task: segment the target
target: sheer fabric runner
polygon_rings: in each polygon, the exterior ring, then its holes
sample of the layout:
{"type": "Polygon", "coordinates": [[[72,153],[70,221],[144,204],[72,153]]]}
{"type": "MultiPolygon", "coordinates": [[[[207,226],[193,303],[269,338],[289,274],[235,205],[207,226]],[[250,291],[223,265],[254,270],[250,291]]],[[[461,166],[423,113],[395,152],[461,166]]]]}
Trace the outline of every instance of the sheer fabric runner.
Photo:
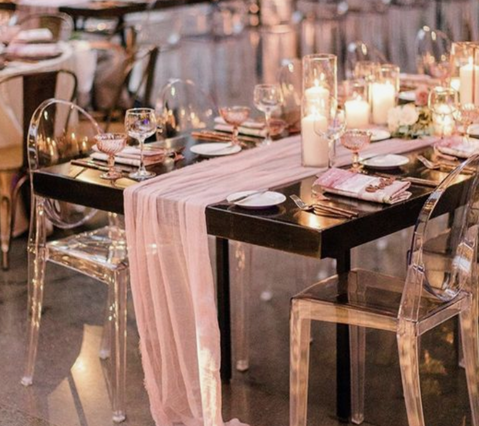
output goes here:
{"type": "MultiPolygon", "coordinates": [[[[234,156],[204,161],[125,189],[125,205],[126,227],[131,273],[131,284],[140,340],[143,369],[153,417],[158,426],[166,426],[178,423],[188,426],[222,426],[221,398],[219,329],[216,316],[214,279],[209,256],[205,209],[207,205],[223,200],[230,194],[237,191],[270,187],[288,183],[315,174],[317,169],[301,167],[300,136],[276,142],[270,146],[247,151],[234,156]]],[[[389,141],[372,145],[378,149],[396,153],[423,147],[433,141],[389,141]]],[[[229,425],[241,425],[237,419],[229,425]]]]}

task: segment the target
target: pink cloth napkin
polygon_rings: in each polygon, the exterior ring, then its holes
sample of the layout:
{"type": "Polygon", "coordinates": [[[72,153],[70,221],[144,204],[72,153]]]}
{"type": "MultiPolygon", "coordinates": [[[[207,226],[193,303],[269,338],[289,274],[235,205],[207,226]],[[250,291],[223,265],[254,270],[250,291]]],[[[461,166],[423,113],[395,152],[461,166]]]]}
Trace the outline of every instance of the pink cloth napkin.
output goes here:
{"type": "Polygon", "coordinates": [[[396,180],[383,188],[372,191],[373,188],[379,188],[380,183],[387,180],[378,177],[370,176],[342,169],[333,168],[320,175],[313,185],[321,185],[325,191],[354,198],[380,203],[393,204],[407,199],[412,195],[407,190],[412,183],[396,180]]]}
{"type": "MultiPolygon", "coordinates": [[[[301,145],[299,135],[276,142],[270,146],[244,151],[236,155],[204,161],[157,177],[125,189],[125,214],[132,292],[140,338],[143,369],[153,417],[158,426],[170,426],[180,422],[188,426],[224,426],[221,411],[220,353],[214,281],[209,254],[205,209],[209,204],[221,201],[234,192],[269,187],[288,183],[316,174],[318,169],[301,167],[301,145]]],[[[411,150],[425,145],[423,141],[414,141],[412,145],[403,140],[401,148],[407,147],[411,150]]],[[[389,152],[394,152],[400,144],[389,144],[389,152]]],[[[241,424],[236,420],[228,424],[241,424]]]]}
{"type": "MultiPolygon", "coordinates": [[[[115,155],[115,163],[131,165],[136,166],[140,166],[140,151],[139,147],[127,146],[119,153],[115,155]]],[[[144,156],[144,162],[145,166],[146,166],[163,162],[165,159],[165,150],[161,148],[156,149],[145,149],[143,154],[144,156]]],[[[108,161],[108,155],[99,151],[95,144],[92,149],[94,151],[91,155],[92,158],[103,161],[108,161]]]]}
{"type": "Polygon", "coordinates": [[[469,142],[465,137],[459,136],[453,136],[444,139],[436,144],[436,148],[441,152],[445,154],[456,156],[462,158],[467,158],[479,152],[479,140],[470,137],[469,142]]]}

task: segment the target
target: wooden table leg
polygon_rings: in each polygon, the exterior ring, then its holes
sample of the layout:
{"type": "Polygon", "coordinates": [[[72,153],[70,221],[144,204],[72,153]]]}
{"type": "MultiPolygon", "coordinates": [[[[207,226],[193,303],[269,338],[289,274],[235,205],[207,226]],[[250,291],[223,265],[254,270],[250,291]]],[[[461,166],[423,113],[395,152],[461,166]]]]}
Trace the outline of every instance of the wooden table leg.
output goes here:
{"type": "MultiPolygon", "coordinates": [[[[340,422],[349,422],[351,414],[351,385],[350,362],[349,331],[349,325],[337,324],[337,335],[336,339],[337,361],[337,416],[340,422]]],[[[337,274],[350,271],[351,267],[351,255],[349,249],[336,258],[337,262],[337,274]]]]}
{"type": "Polygon", "coordinates": [[[221,377],[223,382],[229,382],[232,376],[231,326],[230,297],[229,251],[229,240],[217,237],[216,240],[216,258],[217,280],[217,301],[218,319],[221,336],[221,377]]]}

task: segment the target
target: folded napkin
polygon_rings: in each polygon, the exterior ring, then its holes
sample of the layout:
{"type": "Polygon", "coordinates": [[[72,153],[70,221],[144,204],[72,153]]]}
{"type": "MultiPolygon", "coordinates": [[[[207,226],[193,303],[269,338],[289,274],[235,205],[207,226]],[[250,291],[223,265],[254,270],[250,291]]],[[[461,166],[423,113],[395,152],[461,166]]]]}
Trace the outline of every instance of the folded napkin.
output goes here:
{"type": "Polygon", "coordinates": [[[380,177],[370,176],[342,169],[332,168],[320,175],[313,185],[320,185],[324,191],[359,199],[380,203],[393,204],[408,199],[412,194],[407,190],[411,184],[410,182],[396,180],[389,182],[387,186],[380,188],[381,184],[388,180],[380,177]]]}
{"type": "Polygon", "coordinates": [[[31,59],[48,58],[52,58],[58,56],[62,54],[62,50],[60,46],[56,44],[10,44],[7,49],[7,55],[11,56],[31,59]]]}
{"type": "MultiPolygon", "coordinates": [[[[115,155],[115,162],[119,164],[123,164],[136,166],[140,166],[140,151],[139,147],[131,147],[129,146],[119,153],[115,155]]],[[[145,149],[143,154],[144,156],[144,162],[145,166],[146,166],[163,162],[165,158],[165,150],[161,149],[145,149]]],[[[108,161],[108,155],[98,151],[97,145],[93,146],[93,151],[95,151],[91,154],[91,158],[103,161],[108,161]]]]}
{"type": "Polygon", "coordinates": [[[441,152],[445,154],[451,155],[462,158],[467,158],[475,154],[479,153],[479,140],[474,139],[470,137],[469,142],[465,137],[459,136],[453,136],[444,139],[439,142],[435,145],[437,149],[441,152]]]}
{"type": "Polygon", "coordinates": [[[36,29],[23,30],[18,33],[15,38],[16,42],[28,43],[35,42],[47,42],[53,40],[53,34],[49,29],[45,28],[40,28],[36,29]]]}
{"type": "MultiPolygon", "coordinates": [[[[265,137],[266,135],[265,123],[255,121],[251,120],[246,120],[238,129],[240,133],[246,135],[260,137],[265,137]]],[[[233,126],[226,123],[222,117],[217,117],[213,120],[215,121],[214,129],[219,131],[230,132],[230,134],[233,130],[233,126]]]]}

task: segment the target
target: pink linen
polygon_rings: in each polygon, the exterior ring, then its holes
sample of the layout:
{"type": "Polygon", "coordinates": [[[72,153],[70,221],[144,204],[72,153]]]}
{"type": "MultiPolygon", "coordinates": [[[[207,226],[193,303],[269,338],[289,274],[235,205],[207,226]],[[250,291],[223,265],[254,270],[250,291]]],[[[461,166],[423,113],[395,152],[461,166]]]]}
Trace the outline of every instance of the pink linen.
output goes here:
{"type": "Polygon", "coordinates": [[[461,136],[451,136],[453,137],[448,137],[441,141],[436,144],[437,149],[444,154],[456,156],[462,158],[468,158],[474,154],[477,154],[479,151],[479,140],[472,138],[469,139],[469,141],[465,138],[461,136]]]}
{"type": "MultiPolygon", "coordinates": [[[[207,205],[224,200],[230,193],[285,184],[317,173],[317,169],[301,167],[300,136],[295,136],[275,143],[269,146],[246,151],[236,155],[201,162],[130,187],[125,190],[125,217],[131,276],[131,284],[140,339],[143,369],[153,417],[158,426],[171,426],[175,423],[182,423],[187,426],[222,426],[221,398],[219,330],[216,317],[214,280],[209,256],[205,209],[207,205]]],[[[400,141],[405,145],[389,144],[389,152],[408,146],[409,150],[425,146],[423,141],[400,141]]],[[[379,144],[374,144],[383,152],[385,148],[379,144]]],[[[240,424],[237,419],[228,424],[240,424]]]]}
{"type": "Polygon", "coordinates": [[[378,187],[382,178],[355,173],[347,170],[342,169],[332,168],[323,173],[319,177],[314,183],[323,187],[326,192],[330,192],[345,196],[369,201],[389,204],[393,204],[408,199],[412,194],[406,190],[412,184],[409,182],[401,181],[397,180],[381,189],[371,192],[366,189],[372,186],[378,187]]]}

